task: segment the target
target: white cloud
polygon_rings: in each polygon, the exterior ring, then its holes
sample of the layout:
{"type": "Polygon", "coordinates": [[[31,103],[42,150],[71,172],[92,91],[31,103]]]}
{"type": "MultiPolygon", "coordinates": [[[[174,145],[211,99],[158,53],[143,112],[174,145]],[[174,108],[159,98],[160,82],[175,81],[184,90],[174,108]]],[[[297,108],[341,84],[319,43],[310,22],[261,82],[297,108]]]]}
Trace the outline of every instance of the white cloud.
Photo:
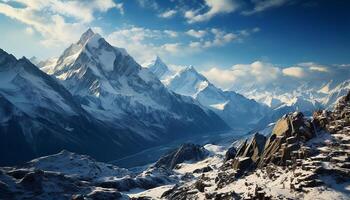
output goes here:
{"type": "Polygon", "coordinates": [[[189,47],[194,48],[200,48],[198,49],[206,48],[219,47],[224,46],[235,41],[241,42],[247,37],[254,33],[258,32],[257,29],[259,28],[255,28],[251,30],[242,30],[235,32],[227,32],[220,29],[214,28],[213,28],[208,31],[203,31],[203,32],[192,30],[192,29],[186,32],[187,34],[200,39],[199,41],[192,41],[189,45],[189,47]],[[204,36],[208,36],[205,39],[204,36]]]}
{"type": "Polygon", "coordinates": [[[232,0],[205,0],[206,8],[207,6],[208,10],[202,13],[202,9],[196,10],[189,10],[185,12],[184,16],[187,20],[188,23],[193,23],[207,21],[211,19],[213,17],[219,14],[222,14],[229,13],[233,12],[239,8],[239,4],[236,1],[232,0]]]}
{"type": "Polygon", "coordinates": [[[170,18],[176,15],[177,13],[177,11],[175,10],[170,10],[166,11],[158,15],[159,17],[164,18],[170,18]]]}
{"type": "Polygon", "coordinates": [[[281,68],[276,67],[269,63],[265,63],[260,61],[257,61],[250,64],[239,64],[235,65],[228,69],[213,68],[207,71],[202,72],[207,78],[215,84],[224,89],[228,89],[235,85],[245,84],[249,84],[253,82],[257,84],[266,84],[277,79],[281,74],[281,68]]]}
{"type": "Polygon", "coordinates": [[[105,12],[110,9],[114,8],[122,12],[123,4],[117,4],[112,0],[102,0],[80,1],[47,0],[10,0],[8,1],[1,1],[4,3],[0,3],[0,13],[6,16],[22,23],[33,29],[43,37],[41,44],[48,46],[64,46],[76,40],[80,35],[88,26],[88,24],[95,19],[94,14],[100,12],[105,12]],[[11,2],[21,3],[24,7],[13,7],[11,2]]]}
{"type": "Polygon", "coordinates": [[[299,66],[308,67],[309,67],[309,69],[313,71],[323,72],[327,72],[330,70],[325,66],[323,66],[312,62],[308,62],[306,63],[302,63],[298,64],[299,66]]]}
{"type": "Polygon", "coordinates": [[[201,38],[203,37],[208,33],[204,30],[199,30],[197,31],[193,29],[189,30],[185,33],[191,36],[197,38],[201,38]]]}
{"type": "Polygon", "coordinates": [[[306,76],[306,73],[303,68],[299,67],[290,67],[286,68],[282,70],[283,74],[287,76],[291,76],[299,78],[302,78],[306,76]]]}
{"type": "Polygon", "coordinates": [[[243,11],[242,14],[245,15],[250,15],[265,11],[266,10],[273,8],[282,6],[291,1],[292,0],[252,0],[253,5],[254,3],[254,8],[251,10],[243,11]]]}
{"type": "Polygon", "coordinates": [[[170,30],[166,30],[163,32],[167,34],[171,37],[174,38],[178,37],[179,33],[178,35],[178,32],[170,30]]]}
{"type": "Polygon", "coordinates": [[[194,30],[192,29],[185,32],[178,32],[171,30],[156,30],[132,26],[126,28],[120,29],[113,32],[107,36],[107,40],[117,47],[123,47],[140,63],[145,63],[154,58],[155,55],[159,55],[163,57],[180,57],[198,53],[206,49],[214,47],[220,47],[228,44],[234,41],[240,41],[254,32],[253,30],[246,30],[247,34],[242,35],[241,31],[237,31],[237,33],[227,32],[219,29],[203,30],[194,30]],[[182,39],[185,35],[191,35],[195,41],[187,41],[182,39]]]}
{"type": "Polygon", "coordinates": [[[141,7],[148,8],[150,8],[154,10],[157,10],[159,7],[158,3],[154,0],[137,0],[137,1],[141,7]]]}
{"type": "Polygon", "coordinates": [[[30,27],[26,27],[25,29],[25,33],[29,35],[33,35],[34,33],[34,29],[30,27]]]}
{"type": "Polygon", "coordinates": [[[168,52],[172,54],[176,54],[180,52],[182,47],[181,48],[181,44],[179,43],[167,43],[163,45],[162,44],[161,48],[168,52]]]}
{"type": "Polygon", "coordinates": [[[138,62],[143,63],[152,59],[153,59],[154,55],[157,55],[157,46],[153,45],[153,44],[146,41],[148,39],[159,38],[162,36],[162,32],[158,30],[153,30],[140,27],[130,27],[128,28],[120,29],[113,32],[107,36],[107,41],[113,45],[119,47],[125,48],[138,62]]]}
{"type": "Polygon", "coordinates": [[[314,86],[319,88],[326,82],[332,81],[336,83],[346,80],[350,77],[350,71],[348,67],[319,65],[319,64],[310,62],[308,63],[300,63],[290,67],[283,67],[260,61],[257,61],[250,64],[237,64],[227,69],[223,69],[216,67],[210,69],[202,72],[210,81],[224,89],[231,89],[239,91],[243,88],[248,89],[269,89],[273,88],[277,90],[278,88],[293,89],[303,85],[308,84],[312,87],[314,86]]]}
{"type": "Polygon", "coordinates": [[[214,67],[206,71],[202,71],[201,73],[208,78],[209,81],[222,88],[229,88],[231,87],[233,82],[235,82],[237,77],[233,70],[229,69],[227,70],[214,67]]]}

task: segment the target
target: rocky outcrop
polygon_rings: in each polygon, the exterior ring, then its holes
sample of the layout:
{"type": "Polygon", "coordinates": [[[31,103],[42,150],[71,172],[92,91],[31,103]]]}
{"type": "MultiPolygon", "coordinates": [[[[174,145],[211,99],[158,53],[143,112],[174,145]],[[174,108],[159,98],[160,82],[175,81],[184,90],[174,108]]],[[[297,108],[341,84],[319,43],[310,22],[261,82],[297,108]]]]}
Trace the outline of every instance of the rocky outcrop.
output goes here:
{"type": "Polygon", "coordinates": [[[183,144],[182,146],[166,155],[161,158],[156,162],[154,166],[158,168],[161,167],[169,169],[173,169],[177,166],[175,165],[182,163],[186,161],[193,161],[193,162],[202,160],[206,158],[209,154],[209,152],[203,147],[199,145],[193,144],[183,144]]]}
{"type": "Polygon", "coordinates": [[[295,112],[284,116],[279,120],[277,122],[272,131],[271,135],[267,140],[265,136],[258,133],[255,134],[251,139],[244,142],[238,150],[232,163],[233,168],[237,171],[237,175],[242,175],[244,172],[253,170],[257,167],[261,168],[270,163],[282,166],[290,165],[297,159],[308,153],[306,148],[302,148],[303,144],[315,136],[314,124],[308,119],[304,118],[303,114],[299,112],[295,112]]]}
{"type": "Polygon", "coordinates": [[[225,158],[224,160],[225,162],[229,160],[234,159],[237,153],[237,151],[235,147],[230,147],[225,154],[225,158]]]}
{"type": "Polygon", "coordinates": [[[247,171],[256,167],[256,164],[260,161],[260,157],[264,149],[265,141],[266,143],[266,137],[258,133],[256,133],[250,141],[246,140],[240,147],[236,154],[235,158],[233,160],[233,168],[237,170],[239,174],[242,172],[247,171]]]}

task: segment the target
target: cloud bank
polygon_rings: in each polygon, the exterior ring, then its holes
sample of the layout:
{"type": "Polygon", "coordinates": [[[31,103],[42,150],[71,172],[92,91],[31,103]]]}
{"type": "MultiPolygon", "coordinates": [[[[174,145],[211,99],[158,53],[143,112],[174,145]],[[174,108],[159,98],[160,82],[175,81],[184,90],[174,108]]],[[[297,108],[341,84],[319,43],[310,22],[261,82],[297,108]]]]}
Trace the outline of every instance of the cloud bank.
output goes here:
{"type": "Polygon", "coordinates": [[[279,66],[264,62],[256,61],[250,64],[237,64],[228,69],[222,69],[215,67],[202,72],[207,78],[215,84],[224,89],[232,89],[237,91],[249,89],[259,89],[263,90],[267,88],[280,88],[292,90],[304,85],[309,85],[307,86],[318,88],[329,82],[336,84],[348,79],[350,76],[350,68],[346,65],[321,65],[313,62],[296,64],[296,65],[288,67],[279,66]]]}

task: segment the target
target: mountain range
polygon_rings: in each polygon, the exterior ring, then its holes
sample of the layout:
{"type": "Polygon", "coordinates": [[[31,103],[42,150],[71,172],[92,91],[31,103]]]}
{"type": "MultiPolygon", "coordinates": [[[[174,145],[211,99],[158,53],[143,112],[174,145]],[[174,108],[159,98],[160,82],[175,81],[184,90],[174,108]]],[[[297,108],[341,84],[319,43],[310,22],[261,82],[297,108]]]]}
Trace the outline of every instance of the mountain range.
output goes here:
{"type": "Polygon", "coordinates": [[[216,113],[219,116],[233,129],[244,128],[252,128],[266,115],[269,110],[268,106],[259,103],[254,100],[249,99],[233,91],[224,91],[214,85],[205,77],[201,74],[192,66],[187,67],[175,73],[170,70],[158,56],[152,65],[147,66],[151,71],[155,73],[170,90],[178,94],[191,97],[196,100],[202,105],[216,113]]]}
{"type": "Polygon", "coordinates": [[[1,84],[0,88],[1,102],[1,142],[0,155],[7,155],[1,157],[0,164],[10,164],[19,163],[38,156],[55,153],[64,149],[91,155],[100,160],[111,160],[169,140],[178,137],[205,132],[216,132],[230,129],[225,122],[213,112],[205,108],[189,97],[182,96],[169,91],[163,85],[149,70],[143,68],[123,49],[113,47],[100,36],[89,29],[83,34],[78,42],[69,46],[55,62],[42,62],[50,65],[41,65],[41,70],[25,58],[17,59],[1,49],[0,60],[0,68],[1,84]]]}

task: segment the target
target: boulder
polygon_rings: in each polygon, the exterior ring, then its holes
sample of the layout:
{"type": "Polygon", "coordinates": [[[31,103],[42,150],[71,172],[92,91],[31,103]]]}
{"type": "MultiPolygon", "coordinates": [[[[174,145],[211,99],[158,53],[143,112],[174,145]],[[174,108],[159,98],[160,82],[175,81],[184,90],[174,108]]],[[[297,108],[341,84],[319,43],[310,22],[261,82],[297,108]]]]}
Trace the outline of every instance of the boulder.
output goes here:
{"type": "Polygon", "coordinates": [[[278,136],[290,134],[290,125],[289,120],[286,114],[285,116],[284,116],[280,119],[279,119],[273,129],[272,134],[278,136]]]}
{"type": "Polygon", "coordinates": [[[214,170],[209,166],[204,167],[199,169],[194,170],[193,173],[204,173],[214,170]]]}
{"type": "Polygon", "coordinates": [[[229,160],[234,159],[237,153],[237,151],[235,147],[230,147],[225,154],[225,158],[224,160],[225,162],[229,160]]]}
{"type": "Polygon", "coordinates": [[[250,140],[250,141],[247,140],[242,144],[237,152],[235,157],[233,161],[233,168],[242,173],[244,172],[255,168],[260,159],[260,157],[263,152],[266,141],[266,137],[258,133],[256,133],[250,140]]]}
{"type": "Polygon", "coordinates": [[[190,144],[183,144],[182,146],[175,150],[163,156],[156,162],[154,166],[158,168],[161,167],[169,169],[174,169],[176,165],[182,163],[186,161],[194,161],[192,162],[200,161],[206,158],[209,154],[209,152],[203,147],[199,145],[188,143],[190,144]]]}
{"type": "Polygon", "coordinates": [[[254,163],[253,162],[251,158],[252,157],[236,157],[233,162],[233,167],[236,171],[237,169],[238,174],[242,174],[243,172],[248,171],[251,169],[252,169],[254,163]]]}
{"type": "MultiPolygon", "coordinates": [[[[121,193],[115,190],[95,190],[93,191],[87,195],[87,199],[100,200],[113,200],[122,199],[123,195],[122,197],[121,193]]],[[[125,199],[124,197],[123,199],[125,199]]]]}
{"type": "Polygon", "coordinates": [[[256,133],[250,141],[251,142],[246,141],[240,148],[236,155],[236,157],[250,157],[254,163],[258,162],[262,153],[263,152],[266,140],[266,137],[258,133],[256,133]]]}

